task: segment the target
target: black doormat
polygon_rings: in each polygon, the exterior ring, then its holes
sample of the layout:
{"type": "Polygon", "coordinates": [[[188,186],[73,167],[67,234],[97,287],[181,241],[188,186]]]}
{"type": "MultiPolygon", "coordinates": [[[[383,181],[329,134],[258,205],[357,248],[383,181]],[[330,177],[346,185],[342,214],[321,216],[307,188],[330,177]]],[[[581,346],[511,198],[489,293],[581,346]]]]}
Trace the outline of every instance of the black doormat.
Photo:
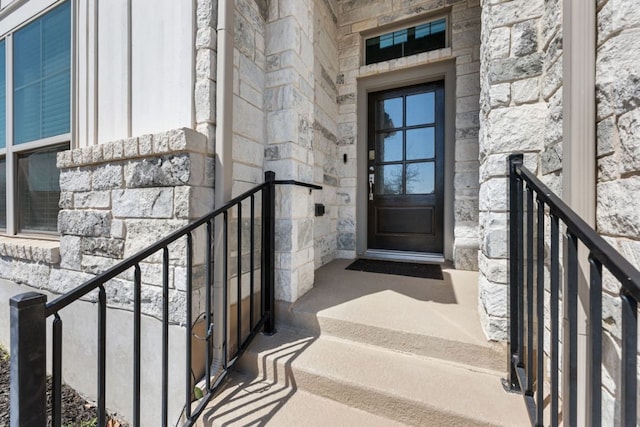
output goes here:
{"type": "Polygon", "coordinates": [[[440,264],[424,264],[381,260],[363,259],[358,259],[345,268],[349,270],[405,276],[443,280],[442,270],[440,264]]]}

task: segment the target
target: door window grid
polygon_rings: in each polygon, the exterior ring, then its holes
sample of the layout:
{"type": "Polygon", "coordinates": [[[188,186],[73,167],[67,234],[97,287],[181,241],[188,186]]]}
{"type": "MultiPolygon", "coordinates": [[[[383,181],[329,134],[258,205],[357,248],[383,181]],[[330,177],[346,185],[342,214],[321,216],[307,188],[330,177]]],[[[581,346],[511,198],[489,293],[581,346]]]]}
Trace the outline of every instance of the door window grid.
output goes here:
{"type": "Polygon", "coordinates": [[[1,125],[0,150],[0,228],[10,235],[21,233],[57,234],[57,221],[59,193],[59,173],[55,165],[57,152],[68,149],[70,144],[71,93],[71,0],[55,6],[28,23],[6,35],[0,42],[0,93],[1,113],[6,113],[1,125]],[[27,88],[30,96],[23,96],[27,88]]]}
{"type": "Polygon", "coordinates": [[[395,195],[410,194],[433,194],[435,190],[435,93],[430,91],[386,99],[377,102],[375,128],[378,155],[376,159],[376,169],[377,173],[375,186],[377,194],[395,195]],[[417,138],[409,137],[407,135],[417,135],[417,138]]]}

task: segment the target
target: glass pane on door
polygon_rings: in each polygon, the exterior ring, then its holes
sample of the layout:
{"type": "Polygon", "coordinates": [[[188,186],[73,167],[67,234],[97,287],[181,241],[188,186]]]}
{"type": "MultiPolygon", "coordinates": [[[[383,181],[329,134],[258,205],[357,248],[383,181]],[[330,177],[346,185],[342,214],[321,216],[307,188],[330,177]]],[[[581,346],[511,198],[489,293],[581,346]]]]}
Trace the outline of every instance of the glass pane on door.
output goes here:
{"type": "Polygon", "coordinates": [[[435,167],[434,162],[422,162],[418,163],[406,164],[406,194],[430,194],[434,192],[435,186],[435,167]]]}

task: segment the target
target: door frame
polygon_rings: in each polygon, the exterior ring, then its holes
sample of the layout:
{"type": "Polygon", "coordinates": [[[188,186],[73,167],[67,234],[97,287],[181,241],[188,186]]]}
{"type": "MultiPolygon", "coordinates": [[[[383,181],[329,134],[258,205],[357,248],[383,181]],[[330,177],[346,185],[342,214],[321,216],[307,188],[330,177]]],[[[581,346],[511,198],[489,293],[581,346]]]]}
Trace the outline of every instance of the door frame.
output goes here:
{"type": "Polygon", "coordinates": [[[433,260],[438,260],[443,257],[450,260],[453,258],[454,228],[454,194],[453,181],[455,162],[455,89],[456,75],[454,59],[436,63],[364,77],[357,78],[357,131],[356,150],[357,160],[356,225],[356,252],[357,256],[372,255],[390,258],[425,260],[425,254],[391,251],[368,251],[368,235],[367,231],[368,211],[367,207],[368,197],[367,159],[368,129],[368,93],[442,80],[444,80],[445,102],[445,124],[444,209],[444,253],[426,255],[433,260]]]}

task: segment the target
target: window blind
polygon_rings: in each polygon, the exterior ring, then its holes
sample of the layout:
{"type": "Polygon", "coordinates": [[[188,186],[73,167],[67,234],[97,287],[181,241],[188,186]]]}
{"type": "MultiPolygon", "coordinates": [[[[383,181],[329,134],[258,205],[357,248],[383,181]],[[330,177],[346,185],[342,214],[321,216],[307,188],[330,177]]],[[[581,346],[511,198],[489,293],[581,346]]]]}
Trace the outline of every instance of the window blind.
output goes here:
{"type": "Polygon", "coordinates": [[[70,2],[65,3],[16,32],[14,38],[13,72],[14,76],[14,143],[19,144],[66,133],[70,131],[70,93],[71,35],[70,2]]]}

